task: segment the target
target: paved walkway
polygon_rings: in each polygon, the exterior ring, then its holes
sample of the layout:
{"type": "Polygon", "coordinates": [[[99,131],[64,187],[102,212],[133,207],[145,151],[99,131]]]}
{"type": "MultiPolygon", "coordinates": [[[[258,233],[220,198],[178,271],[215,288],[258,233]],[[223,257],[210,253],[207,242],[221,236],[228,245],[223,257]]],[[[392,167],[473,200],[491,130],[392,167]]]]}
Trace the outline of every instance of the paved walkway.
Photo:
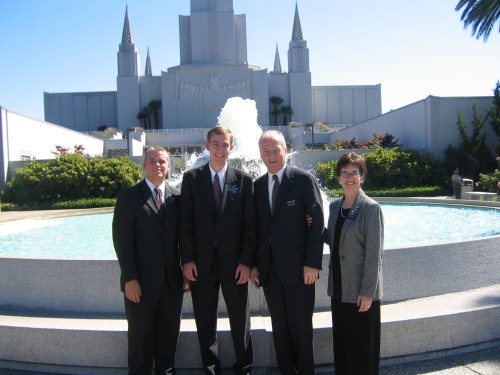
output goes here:
{"type": "MultiPolygon", "coordinates": [[[[416,357],[412,360],[401,363],[394,363],[394,360],[382,360],[380,372],[380,375],[419,375],[423,374],[442,375],[496,375],[500,374],[500,342],[491,343],[491,347],[484,346],[483,348],[471,352],[457,353],[438,358],[432,357],[416,357]]],[[[0,369],[0,375],[47,375],[47,373],[27,371],[0,369]]],[[[315,374],[334,374],[332,368],[318,368],[315,374]]],[[[194,372],[179,371],[177,375],[194,375],[194,372]]],[[[274,375],[278,373],[273,371],[270,375],[274,375]]],[[[233,372],[227,372],[228,375],[233,372]]],[[[200,374],[200,372],[195,373],[200,374]]]]}

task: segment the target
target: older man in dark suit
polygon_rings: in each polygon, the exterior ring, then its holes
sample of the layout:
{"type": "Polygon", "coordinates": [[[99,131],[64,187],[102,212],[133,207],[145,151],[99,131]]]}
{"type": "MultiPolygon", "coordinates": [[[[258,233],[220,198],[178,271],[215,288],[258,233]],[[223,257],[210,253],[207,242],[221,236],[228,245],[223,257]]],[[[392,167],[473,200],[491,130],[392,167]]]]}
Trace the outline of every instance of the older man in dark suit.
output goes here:
{"type": "Polygon", "coordinates": [[[260,155],[269,171],[254,182],[258,229],[257,267],[252,269],[251,282],[257,287],[263,286],[264,292],[271,316],[277,361],[280,372],[287,375],[295,374],[308,375],[314,373],[313,336],[312,318],[315,300],[315,283],[318,277],[322,262],[323,243],[322,236],[324,221],[320,189],[314,176],[303,170],[286,166],[287,148],[283,135],[276,131],[266,131],[259,140],[260,155]],[[313,221],[309,224],[304,218],[308,215],[313,221]]]}
{"type": "Polygon", "coordinates": [[[125,307],[128,324],[128,358],[129,374],[151,375],[154,360],[156,374],[175,374],[174,362],[179,333],[183,296],[183,290],[189,290],[189,282],[183,280],[179,257],[178,230],[179,190],[166,184],[166,178],[170,165],[168,152],[162,147],[152,147],[146,151],[143,165],[145,178],[135,186],[122,190],[118,195],[112,223],[114,245],[121,270],[121,289],[124,293],[125,307]]]}
{"type": "Polygon", "coordinates": [[[253,196],[253,182],[250,175],[227,164],[227,159],[233,148],[233,136],[228,128],[217,126],[210,130],[207,136],[206,147],[210,154],[210,161],[201,167],[186,171],[182,181],[180,232],[181,256],[185,277],[191,281],[192,300],[203,364],[206,374],[220,374],[220,361],[218,357],[217,334],[217,311],[219,290],[222,289],[228,313],[236,359],[233,369],[236,374],[249,374],[253,361],[248,295],[248,281],[255,257],[256,239],[255,210],[253,196]]]}

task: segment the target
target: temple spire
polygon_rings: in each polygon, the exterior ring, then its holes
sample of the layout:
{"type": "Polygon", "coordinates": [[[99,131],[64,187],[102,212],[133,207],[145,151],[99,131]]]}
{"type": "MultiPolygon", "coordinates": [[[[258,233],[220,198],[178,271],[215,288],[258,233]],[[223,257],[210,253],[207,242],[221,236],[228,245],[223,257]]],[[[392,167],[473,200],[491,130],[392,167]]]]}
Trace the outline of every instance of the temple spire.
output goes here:
{"type": "Polygon", "coordinates": [[[296,3],[295,12],[293,29],[292,36],[292,40],[296,41],[300,41],[303,40],[303,36],[298,9],[297,1],[296,3]]]}
{"type": "Polygon", "coordinates": [[[282,71],[280,59],[278,48],[278,46],[276,43],[276,49],[275,56],[274,67],[273,72],[276,73],[282,73],[282,71]]]}
{"type": "Polygon", "coordinates": [[[134,43],[133,37],[131,32],[129,19],[128,14],[128,5],[126,8],[126,11],[124,23],[121,43],[134,43]]]}
{"type": "Polygon", "coordinates": [[[146,65],[145,72],[145,76],[152,76],[152,70],[149,51],[149,45],[148,47],[147,54],[146,65]]]}

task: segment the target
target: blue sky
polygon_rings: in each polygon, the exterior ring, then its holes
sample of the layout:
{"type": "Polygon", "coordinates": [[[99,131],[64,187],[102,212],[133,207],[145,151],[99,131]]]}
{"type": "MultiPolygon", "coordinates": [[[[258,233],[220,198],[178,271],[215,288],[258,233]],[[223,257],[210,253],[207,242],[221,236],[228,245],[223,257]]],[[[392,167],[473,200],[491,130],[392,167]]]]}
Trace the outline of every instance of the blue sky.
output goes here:
{"type": "MultiPolygon", "coordinates": [[[[500,77],[500,37],[497,23],[487,44],[472,37],[470,28],[464,30],[459,13],[453,10],[459,0],[380,0],[299,0],[298,4],[304,38],[308,43],[313,85],[347,85],[382,84],[382,111],[386,112],[431,96],[489,96],[500,77]]],[[[149,45],[154,76],[179,63],[178,15],[189,15],[190,0],[0,0],[0,105],[8,110],[43,120],[43,92],[116,91],[117,54],[122,32],[125,9],[127,4],[134,39],[139,51],[142,75],[149,45]]],[[[283,70],[287,71],[287,51],[292,31],[295,0],[234,0],[235,14],[247,14],[248,63],[272,70],[276,42],[279,48],[283,70]]]]}

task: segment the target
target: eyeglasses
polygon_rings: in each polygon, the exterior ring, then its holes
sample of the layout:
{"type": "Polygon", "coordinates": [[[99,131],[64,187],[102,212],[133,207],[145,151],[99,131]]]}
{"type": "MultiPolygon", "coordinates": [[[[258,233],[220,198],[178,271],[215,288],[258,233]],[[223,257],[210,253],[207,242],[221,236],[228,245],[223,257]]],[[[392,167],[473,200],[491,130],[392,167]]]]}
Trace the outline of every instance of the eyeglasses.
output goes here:
{"type": "Polygon", "coordinates": [[[355,177],[360,177],[362,174],[357,171],[352,172],[352,173],[344,171],[342,171],[340,175],[341,177],[346,178],[352,177],[357,178],[355,177]]]}

